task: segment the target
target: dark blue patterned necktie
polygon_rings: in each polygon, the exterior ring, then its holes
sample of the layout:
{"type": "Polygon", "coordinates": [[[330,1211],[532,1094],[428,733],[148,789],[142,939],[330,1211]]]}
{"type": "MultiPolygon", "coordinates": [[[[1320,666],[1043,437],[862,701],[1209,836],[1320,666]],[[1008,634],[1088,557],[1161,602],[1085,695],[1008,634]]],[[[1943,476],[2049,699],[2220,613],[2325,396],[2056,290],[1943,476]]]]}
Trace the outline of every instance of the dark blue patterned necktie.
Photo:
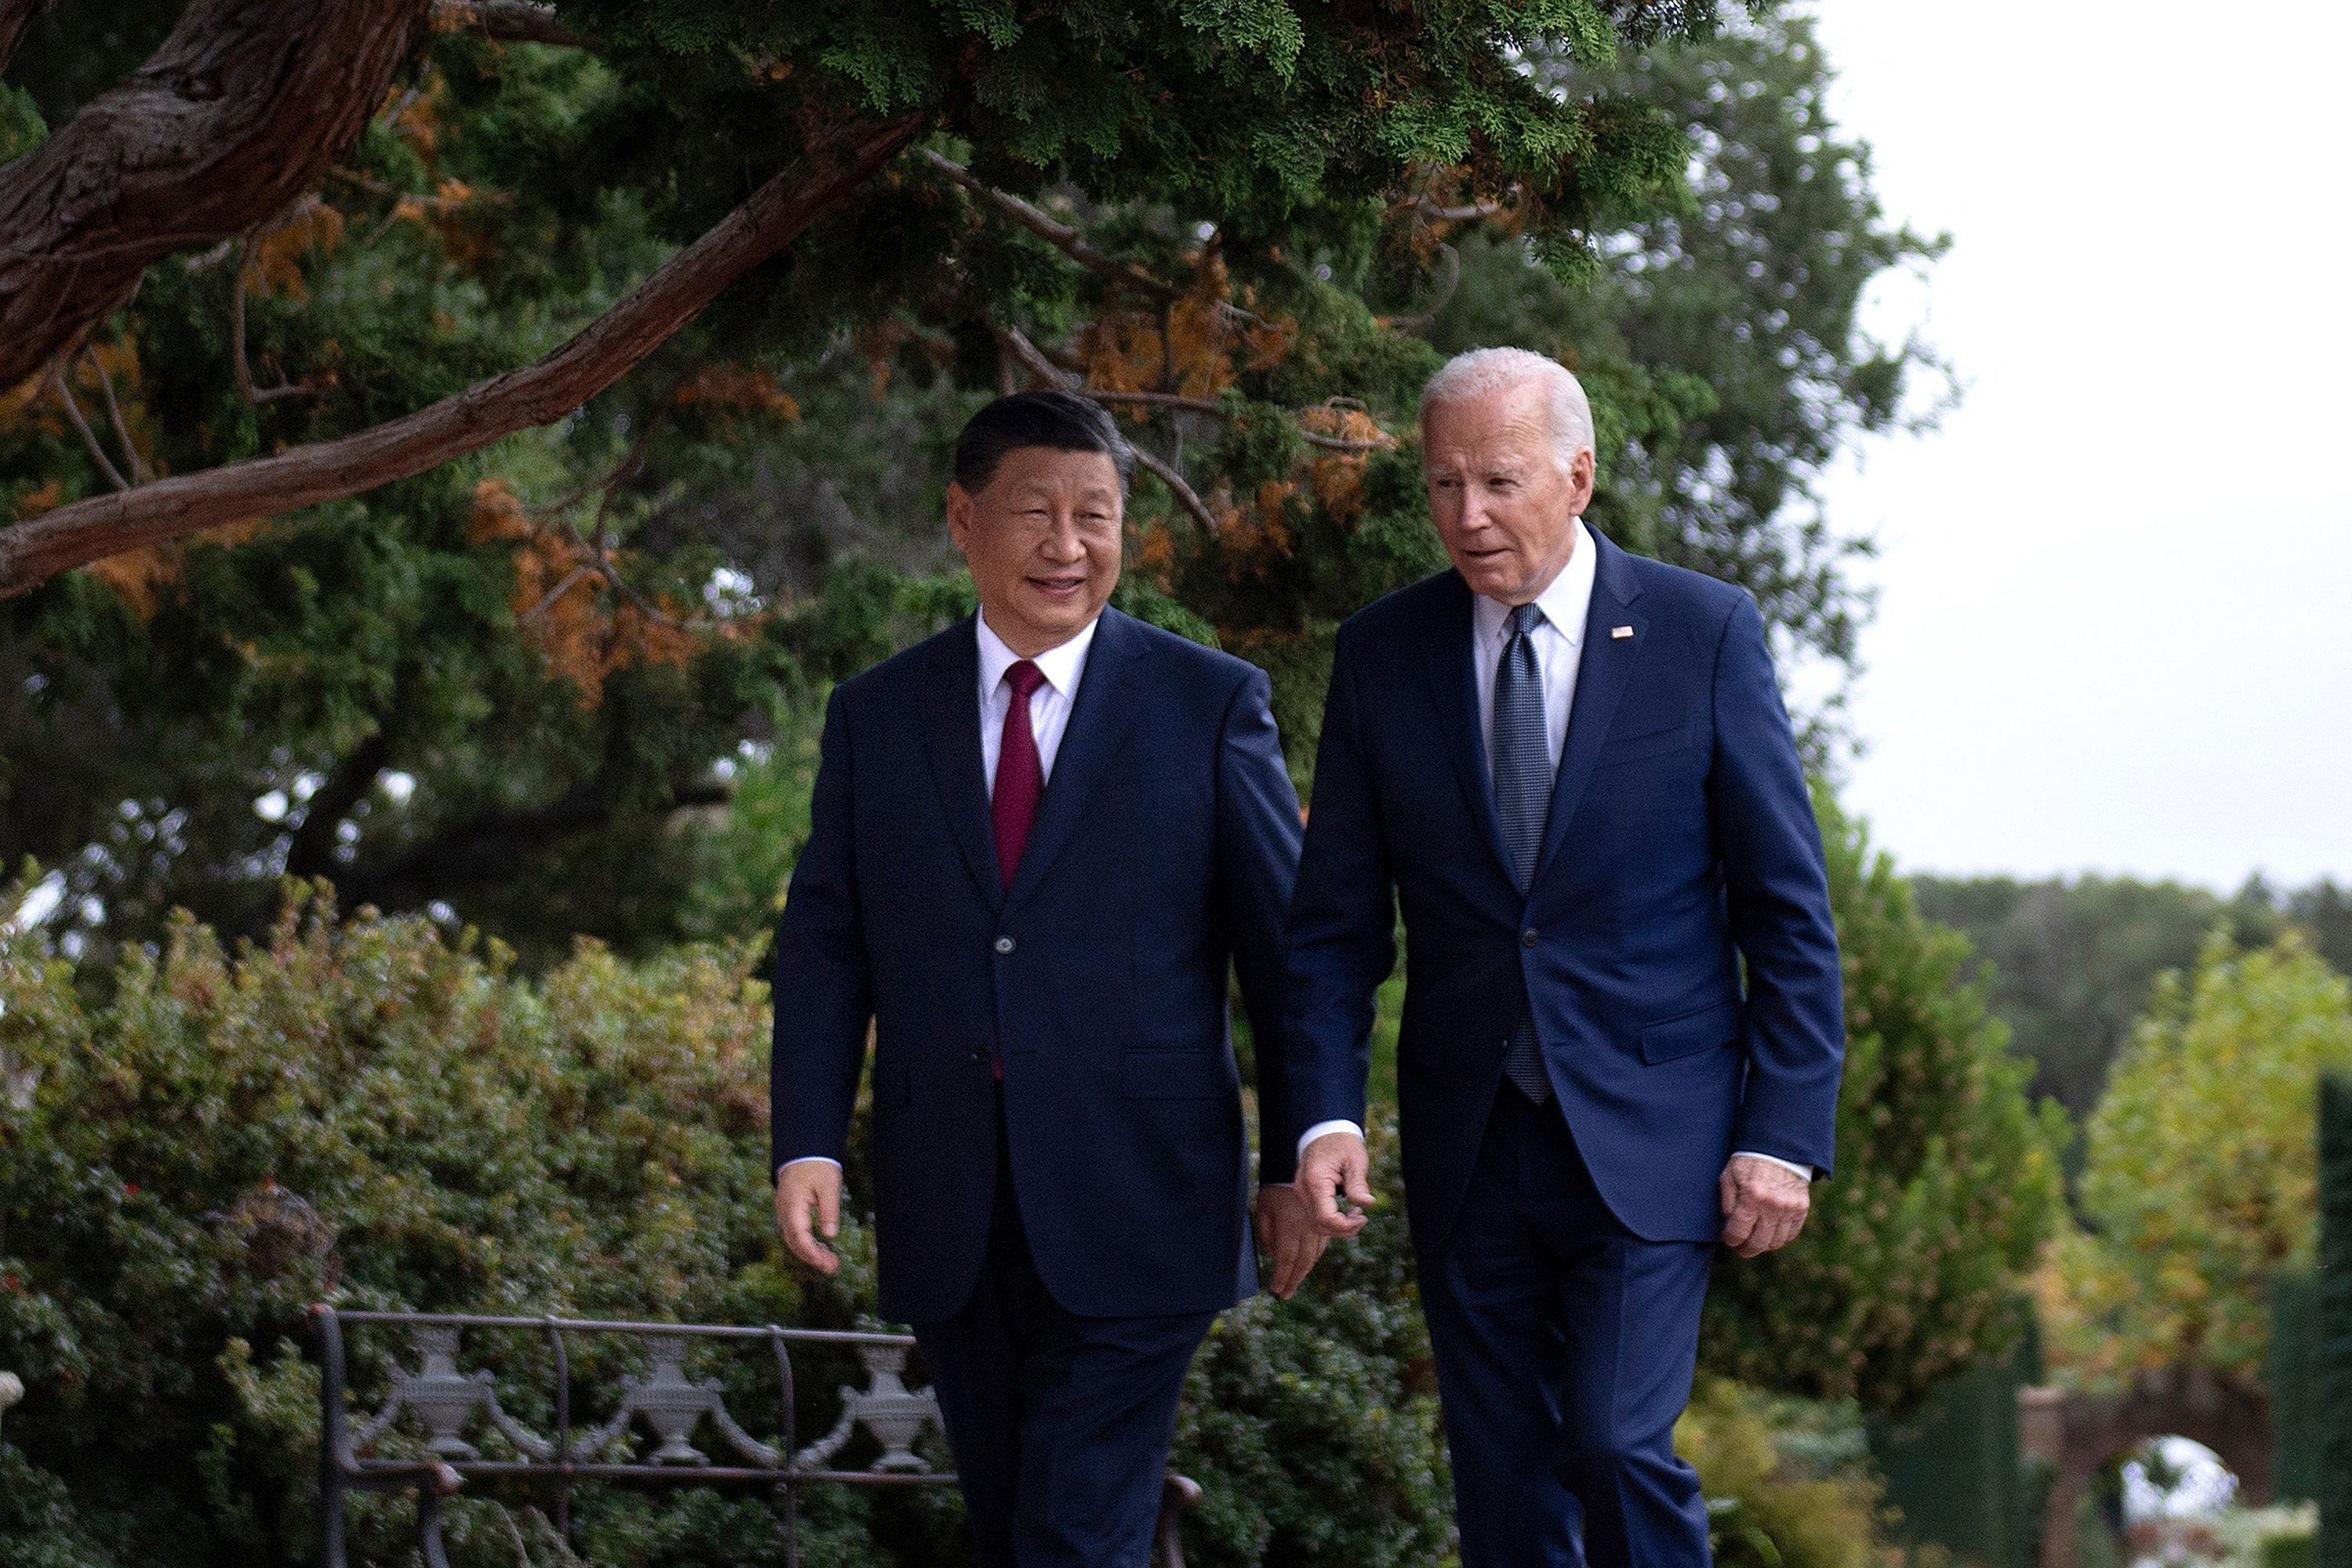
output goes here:
{"type": "MultiPolygon", "coordinates": [[[[1507,638],[1496,672],[1492,729],[1492,773],[1496,803],[1517,887],[1523,895],[1528,891],[1541,849],[1555,778],[1547,742],[1544,694],[1531,634],[1544,618],[1541,610],[1530,603],[1511,610],[1507,638]]],[[[1551,1096],[1531,1014],[1524,1004],[1506,1050],[1505,1073],[1534,1103],[1542,1104],[1551,1096]]]]}

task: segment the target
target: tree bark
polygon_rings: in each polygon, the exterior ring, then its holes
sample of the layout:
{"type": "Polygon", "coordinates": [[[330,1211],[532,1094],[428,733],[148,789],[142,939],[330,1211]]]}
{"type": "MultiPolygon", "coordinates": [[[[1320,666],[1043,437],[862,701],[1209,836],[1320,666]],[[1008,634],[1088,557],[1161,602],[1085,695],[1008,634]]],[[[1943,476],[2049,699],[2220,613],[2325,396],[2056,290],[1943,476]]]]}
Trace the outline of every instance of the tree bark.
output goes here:
{"type": "Polygon", "coordinates": [[[5,68],[12,57],[25,28],[35,16],[49,9],[55,0],[0,0],[0,68],[5,68]]]}
{"type": "Polygon", "coordinates": [[[431,0],[435,23],[476,28],[497,41],[531,42],[561,47],[582,47],[583,40],[561,21],[550,6],[529,0],[431,0]]]}
{"type": "Polygon", "coordinates": [[[22,594],[61,571],[176,536],[348,497],[409,477],[529,427],[556,421],[619,378],[686,323],[728,285],[772,256],[855,191],[918,135],[921,117],[911,114],[887,123],[848,126],[814,152],[812,165],[781,173],[567,343],[535,363],[502,374],[408,416],[344,437],[87,500],[0,531],[0,598],[22,594]]]}
{"type": "Polygon", "coordinates": [[[0,387],[15,386],[74,345],[130,297],[148,266],[174,251],[207,246],[251,229],[312,185],[380,105],[394,72],[409,53],[425,13],[425,0],[194,0],[160,49],[124,83],[95,98],[37,150],[0,169],[0,387]]]}

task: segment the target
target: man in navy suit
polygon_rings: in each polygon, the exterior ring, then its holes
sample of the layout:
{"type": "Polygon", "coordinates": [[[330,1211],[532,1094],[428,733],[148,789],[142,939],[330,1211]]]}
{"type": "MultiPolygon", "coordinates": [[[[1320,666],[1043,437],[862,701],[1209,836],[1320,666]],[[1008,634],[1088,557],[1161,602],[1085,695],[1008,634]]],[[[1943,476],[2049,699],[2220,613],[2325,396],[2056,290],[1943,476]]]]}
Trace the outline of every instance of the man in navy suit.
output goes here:
{"type": "Polygon", "coordinates": [[[1696,1476],[1672,1451],[1672,1428],[1690,1393],[1702,1303],[1717,1241],[1749,1258],[1785,1245],[1803,1224],[1811,1178],[1829,1173],[1843,1046],[1840,968],[1818,830],[1756,605],[1735,587],[1623,552],[1583,525],[1594,477],[1590,409],[1572,374],[1524,350],[1484,350],[1454,359],[1430,382],[1422,406],[1426,489],[1453,569],[1378,601],[1339,630],[1291,925],[1286,1106],[1299,1130],[1298,1190],[1328,1235],[1351,1234],[1365,1222],[1336,1201],[1370,1202],[1361,1127],[1374,989],[1391,972],[1398,899],[1405,926],[1407,978],[1398,1063],[1408,1214],[1453,1461],[1464,1568],[1698,1568],[1708,1561],[1707,1518],[1696,1476]]]}
{"type": "MultiPolygon", "coordinates": [[[[976,415],[958,439],[947,520],[976,587],[980,613],[835,689],[825,718],[809,839],[793,876],[775,960],[772,1131],[778,1220],[792,1253],[832,1273],[845,1140],[872,1023],[874,1176],[882,1314],[911,1323],[942,1409],[981,1560],[991,1568],[1139,1568],[1146,1562],[1184,1372],[1215,1313],[1255,1290],[1243,1103],[1226,1019],[1230,964],[1260,1040],[1279,1039],[1283,934],[1301,830],[1261,670],[1106,608],[1120,568],[1123,497],[1135,457],[1101,408],[1070,394],[1037,391],[999,400],[976,415]]],[[[1325,1243],[1289,1185],[1293,1138],[1267,1149],[1256,1214],[1278,1294],[1289,1294],[1325,1243]]],[[[1276,1074],[1259,1085],[1268,1125],[1289,1127],[1276,1074]]]]}

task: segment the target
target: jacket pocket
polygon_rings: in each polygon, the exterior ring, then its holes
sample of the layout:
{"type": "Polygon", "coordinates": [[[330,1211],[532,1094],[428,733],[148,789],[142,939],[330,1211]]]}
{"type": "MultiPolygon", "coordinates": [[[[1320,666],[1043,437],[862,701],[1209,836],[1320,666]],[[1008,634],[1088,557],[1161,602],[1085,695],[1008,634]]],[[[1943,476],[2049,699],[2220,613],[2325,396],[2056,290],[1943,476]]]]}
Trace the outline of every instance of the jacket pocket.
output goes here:
{"type": "Polygon", "coordinates": [[[1641,1033],[1641,1055],[1646,1063],[1656,1064],[1737,1042],[1741,1029],[1740,1005],[1736,1001],[1717,1004],[1696,1011],[1645,1025],[1641,1033]]]}
{"type": "Polygon", "coordinates": [[[1119,1096],[1131,1099],[1213,1099],[1228,1097],[1237,1091],[1235,1070],[1223,1053],[1194,1050],[1163,1050],[1125,1052],[1120,1066],[1119,1096]]]}
{"type": "Polygon", "coordinates": [[[1697,726],[1688,721],[1666,728],[1622,737],[1613,735],[1604,742],[1596,758],[1596,767],[1645,759],[1683,750],[1696,743],[1697,726]]]}

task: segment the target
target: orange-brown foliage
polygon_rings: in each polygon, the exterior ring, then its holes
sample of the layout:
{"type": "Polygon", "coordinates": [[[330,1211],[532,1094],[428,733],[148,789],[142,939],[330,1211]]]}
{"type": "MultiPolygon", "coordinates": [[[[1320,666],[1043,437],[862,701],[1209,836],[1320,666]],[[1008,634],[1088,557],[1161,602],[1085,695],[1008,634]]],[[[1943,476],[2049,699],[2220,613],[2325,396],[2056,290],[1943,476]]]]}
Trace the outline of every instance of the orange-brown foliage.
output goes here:
{"type": "Polygon", "coordinates": [[[468,537],[476,542],[514,542],[512,606],[521,625],[540,646],[550,673],[573,682],[583,709],[598,705],[605,679],[618,670],[646,662],[685,666],[702,646],[695,633],[678,623],[672,606],[663,604],[654,615],[614,592],[605,560],[576,538],[540,527],[506,481],[492,477],[478,482],[468,522],[468,537]]]}
{"type": "Polygon", "coordinates": [[[765,371],[751,371],[731,365],[706,365],[698,367],[672,392],[671,402],[681,406],[702,405],[773,415],[788,423],[797,423],[802,414],[796,400],[778,387],[772,375],[765,371]]]}
{"type": "Polygon", "coordinates": [[[308,297],[301,264],[307,256],[332,254],[345,235],[345,220],[341,213],[314,193],[304,195],[280,220],[255,234],[247,250],[243,278],[248,291],[265,296],[281,294],[299,301],[308,297]]]}

